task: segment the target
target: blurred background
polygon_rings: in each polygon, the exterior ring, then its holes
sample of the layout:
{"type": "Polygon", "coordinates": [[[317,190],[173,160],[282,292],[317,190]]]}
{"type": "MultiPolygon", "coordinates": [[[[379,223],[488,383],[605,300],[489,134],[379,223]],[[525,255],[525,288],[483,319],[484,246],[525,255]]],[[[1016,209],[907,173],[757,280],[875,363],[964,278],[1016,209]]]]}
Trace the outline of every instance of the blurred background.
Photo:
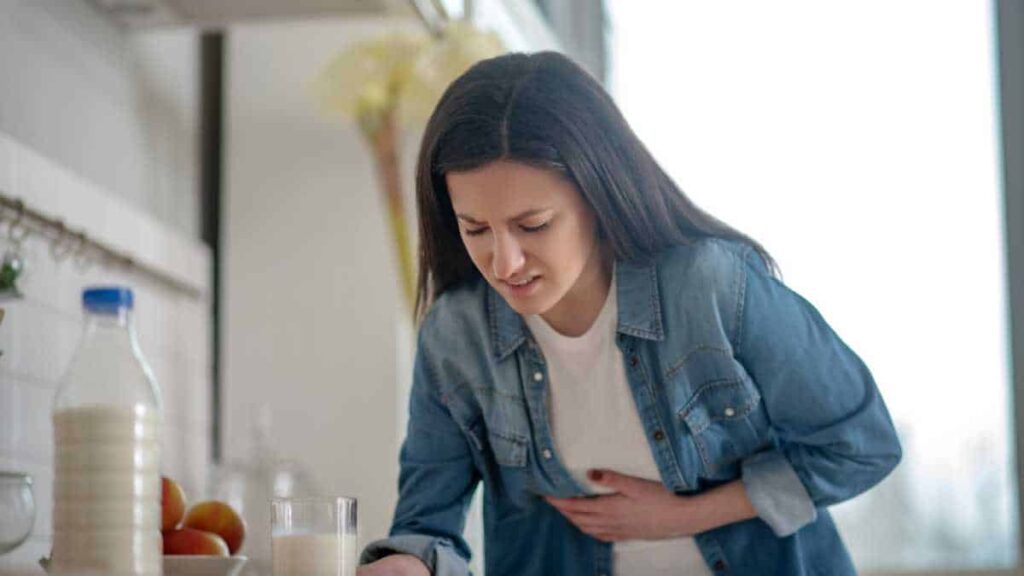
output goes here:
{"type": "MultiPolygon", "coordinates": [[[[78,299],[83,285],[118,282],[135,288],[141,345],[162,387],[165,412],[163,471],[181,482],[190,499],[220,498],[241,509],[251,528],[249,574],[264,574],[266,501],[272,494],[340,494],[358,497],[362,543],[385,535],[394,503],[414,341],[408,294],[415,229],[412,178],[419,137],[438,91],[473,60],[506,51],[560,50],[574,58],[605,85],[659,161],[699,205],[762,242],[779,262],[786,283],[809,299],[872,369],[903,439],[905,461],[879,488],[834,509],[844,537],[864,574],[1022,574],[1020,472],[1024,346],[1024,5],[1015,0],[708,1],[600,0],[0,0],[0,456],[0,469],[32,475],[38,513],[30,539],[0,561],[0,574],[39,574],[35,561],[49,553],[53,445],[50,412],[54,390],[82,330],[78,299]]],[[[481,553],[479,503],[472,510],[467,535],[481,553]]]]}

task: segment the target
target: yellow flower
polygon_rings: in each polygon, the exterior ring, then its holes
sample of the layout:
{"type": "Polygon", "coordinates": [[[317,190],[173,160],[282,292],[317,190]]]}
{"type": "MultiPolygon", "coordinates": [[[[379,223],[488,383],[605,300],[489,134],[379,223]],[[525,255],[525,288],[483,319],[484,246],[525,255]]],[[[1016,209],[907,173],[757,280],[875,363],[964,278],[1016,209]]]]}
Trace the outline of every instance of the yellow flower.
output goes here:
{"type": "Polygon", "coordinates": [[[332,60],[314,81],[313,89],[324,111],[329,115],[356,120],[372,152],[380,177],[381,190],[387,203],[390,227],[399,269],[399,278],[409,310],[413,311],[415,300],[415,258],[405,217],[404,200],[399,177],[395,119],[417,124],[426,119],[449,84],[477,61],[497,55],[504,51],[501,41],[492,33],[482,33],[466,22],[454,22],[446,25],[439,38],[433,39],[424,34],[393,34],[353,45],[332,60]]]}
{"type": "Polygon", "coordinates": [[[448,24],[443,31],[441,37],[433,42],[428,50],[421,53],[415,63],[415,70],[402,94],[403,119],[413,122],[427,119],[448,85],[477,62],[499,55],[505,51],[503,43],[495,33],[488,31],[481,31],[466,21],[455,21],[448,24]]]}
{"type": "Polygon", "coordinates": [[[367,115],[376,115],[394,109],[398,104],[403,85],[408,83],[418,54],[426,48],[431,40],[425,35],[391,34],[379,38],[354,44],[333,59],[314,81],[314,89],[323,109],[329,114],[350,118],[357,118],[367,115]]]}
{"type": "Polygon", "coordinates": [[[440,37],[435,39],[423,33],[391,34],[354,44],[333,59],[314,81],[313,88],[323,110],[330,115],[356,119],[364,131],[373,132],[379,125],[383,116],[397,113],[405,122],[425,121],[448,84],[476,62],[502,53],[504,49],[499,38],[493,33],[480,31],[467,22],[457,21],[446,25],[440,37]]]}

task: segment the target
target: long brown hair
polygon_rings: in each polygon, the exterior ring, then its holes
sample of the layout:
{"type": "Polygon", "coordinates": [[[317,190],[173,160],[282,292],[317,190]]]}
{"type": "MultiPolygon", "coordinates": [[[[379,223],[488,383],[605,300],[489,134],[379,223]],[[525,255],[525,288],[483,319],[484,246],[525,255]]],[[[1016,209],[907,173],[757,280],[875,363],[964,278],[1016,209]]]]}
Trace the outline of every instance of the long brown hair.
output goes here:
{"type": "Polygon", "coordinates": [[[572,181],[595,212],[601,232],[619,261],[649,261],[661,250],[708,236],[742,241],[753,247],[773,272],[778,271],[775,262],[759,243],[699,209],[662,169],[628,125],[618,108],[596,80],[565,56],[552,51],[530,54],[508,54],[479,62],[452,83],[441,98],[426,127],[419,154],[416,181],[420,257],[416,312],[421,319],[435,299],[447,289],[479,275],[462,243],[446,184],[445,173],[470,170],[502,158],[560,172],[572,181]]]}

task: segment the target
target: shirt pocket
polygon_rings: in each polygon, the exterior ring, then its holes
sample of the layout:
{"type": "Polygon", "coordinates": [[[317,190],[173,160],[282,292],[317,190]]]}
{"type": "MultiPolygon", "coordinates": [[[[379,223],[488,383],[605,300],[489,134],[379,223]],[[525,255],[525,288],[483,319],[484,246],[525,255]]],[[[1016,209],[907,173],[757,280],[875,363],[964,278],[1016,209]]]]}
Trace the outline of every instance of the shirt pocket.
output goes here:
{"type": "Polygon", "coordinates": [[[527,466],[528,439],[499,431],[490,431],[488,434],[490,445],[495,457],[496,462],[501,466],[515,468],[523,468],[527,466]]]}
{"type": "Polygon", "coordinates": [[[501,503],[502,514],[518,513],[530,506],[530,494],[535,491],[529,466],[529,440],[519,435],[500,431],[488,430],[482,417],[467,427],[471,442],[483,461],[482,471],[487,490],[491,491],[492,496],[501,503]]]}
{"type": "Polygon", "coordinates": [[[730,479],[738,475],[738,461],[757,451],[766,432],[760,394],[742,366],[729,355],[720,353],[696,354],[680,369],[694,392],[676,412],[695,445],[704,469],[703,476],[713,479],[730,479]]]}
{"type": "Polygon", "coordinates": [[[497,392],[492,388],[484,387],[472,388],[467,386],[460,389],[461,394],[450,396],[449,409],[457,421],[465,423],[461,426],[466,432],[472,445],[482,454],[493,456],[493,460],[502,467],[519,468],[527,467],[528,461],[528,449],[530,441],[527,431],[529,427],[526,417],[526,409],[522,397],[497,392]]]}

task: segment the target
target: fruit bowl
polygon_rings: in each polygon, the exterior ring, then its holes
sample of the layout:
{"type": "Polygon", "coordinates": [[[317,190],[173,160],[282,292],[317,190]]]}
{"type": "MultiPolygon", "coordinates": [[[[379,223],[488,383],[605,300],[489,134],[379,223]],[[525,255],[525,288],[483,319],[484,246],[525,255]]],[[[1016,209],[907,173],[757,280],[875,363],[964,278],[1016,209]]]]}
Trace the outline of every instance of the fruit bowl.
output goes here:
{"type": "Polygon", "coordinates": [[[232,556],[228,557],[187,555],[165,555],[163,559],[163,576],[237,576],[241,571],[247,560],[246,556],[232,556]]]}

